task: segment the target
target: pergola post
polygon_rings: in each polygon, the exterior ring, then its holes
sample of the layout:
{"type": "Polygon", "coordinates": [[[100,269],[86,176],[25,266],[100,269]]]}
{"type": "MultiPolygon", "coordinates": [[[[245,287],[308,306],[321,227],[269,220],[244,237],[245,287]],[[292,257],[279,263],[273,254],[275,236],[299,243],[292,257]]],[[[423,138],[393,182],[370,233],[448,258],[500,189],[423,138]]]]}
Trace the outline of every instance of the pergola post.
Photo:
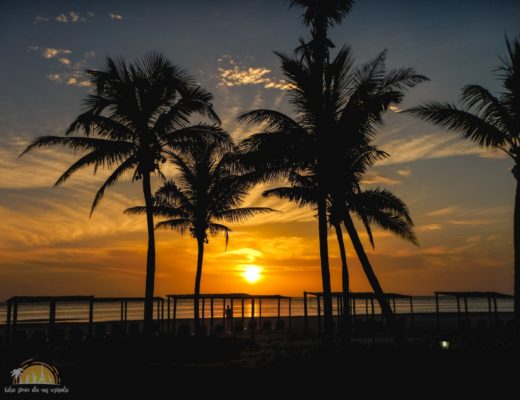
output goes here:
{"type": "MultiPolygon", "coordinates": [[[[163,332],[164,334],[164,299],[161,298],[160,300],[161,308],[160,328],[161,335],[163,332]]],[[[125,305],[125,323],[126,325],[127,317],[127,302],[125,305]]]]}
{"type": "Polygon", "coordinates": [[[231,313],[230,328],[233,334],[234,334],[234,302],[233,298],[230,299],[231,307],[231,313]]]}
{"type": "Polygon", "coordinates": [[[91,299],[89,302],[89,316],[88,333],[90,337],[92,336],[94,331],[93,326],[94,308],[94,299],[91,299]]]}
{"type": "Polygon", "coordinates": [[[394,315],[395,314],[397,314],[396,301],[396,300],[394,297],[392,300],[393,308],[394,315]]]}
{"type": "Polygon", "coordinates": [[[460,313],[460,303],[459,296],[456,296],[457,304],[457,320],[460,327],[461,318],[460,313]]]}
{"type": "Polygon", "coordinates": [[[259,298],[259,330],[263,329],[262,328],[262,300],[263,299],[259,298]]]}
{"type": "Polygon", "coordinates": [[[201,313],[202,321],[204,324],[205,316],[205,298],[202,298],[202,311],[201,313]]]}
{"type": "Polygon", "coordinates": [[[491,328],[493,321],[492,307],[491,296],[488,296],[487,298],[488,302],[488,313],[489,325],[491,328]]]}
{"type": "Polygon", "coordinates": [[[124,302],[125,301],[121,300],[120,309],[120,319],[121,325],[123,325],[124,319],[124,302]]]}
{"type": "Polygon", "coordinates": [[[254,316],[255,312],[255,300],[253,296],[251,299],[251,320],[250,324],[251,330],[251,339],[254,340],[255,322],[254,316]]]}
{"type": "Polygon", "coordinates": [[[495,320],[495,324],[498,320],[498,312],[497,303],[497,299],[496,294],[493,298],[494,308],[495,320]]]}
{"type": "Polygon", "coordinates": [[[244,323],[245,315],[245,300],[243,297],[241,300],[241,313],[242,323],[244,323]]]}
{"type": "Polygon", "coordinates": [[[277,319],[280,320],[281,310],[281,309],[280,305],[281,301],[279,297],[277,300],[277,319]]]}
{"type": "Polygon", "coordinates": [[[410,296],[409,299],[410,306],[411,318],[411,327],[414,328],[415,328],[415,320],[413,304],[413,297],[410,296]]]}
{"type": "Polygon", "coordinates": [[[213,334],[214,318],[214,301],[213,297],[211,297],[210,302],[210,333],[213,334]]]}
{"type": "Polygon", "coordinates": [[[12,329],[12,337],[15,338],[16,336],[16,331],[18,312],[18,303],[15,299],[13,306],[13,310],[12,329]]]}
{"type": "Polygon", "coordinates": [[[465,320],[468,321],[469,321],[468,308],[467,296],[464,296],[464,300],[465,314],[465,320]]]}
{"type": "Polygon", "coordinates": [[[169,296],[167,296],[167,332],[170,333],[171,333],[171,320],[170,316],[171,300],[169,296]]]}
{"type": "Polygon", "coordinates": [[[368,320],[369,311],[368,301],[369,302],[368,298],[367,297],[365,300],[365,314],[368,320]]]}
{"type": "Polygon", "coordinates": [[[11,316],[12,308],[11,301],[8,301],[7,304],[7,310],[6,329],[7,329],[6,333],[6,337],[7,343],[10,343],[11,339],[11,316]]]}
{"type": "Polygon", "coordinates": [[[224,296],[223,300],[223,304],[222,319],[223,326],[225,326],[226,316],[226,299],[224,296]]]}
{"type": "Polygon", "coordinates": [[[320,296],[319,293],[316,297],[317,301],[317,307],[318,325],[319,333],[321,334],[322,329],[321,316],[321,305],[320,296]]]}
{"type": "Polygon", "coordinates": [[[289,311],[288,309],[289,321],[288,320],[289,327],[289,332],[291,332],[292,328],[292,300],[290,297],[288,300],[288,305],[289,311]]]}
{"type": "Polygon", "coordinates": [[[176,320],[177,302],[177,298],[174,298],[173,305],[173,320],[172,324],[173,330],[173,334],[176,334],[176,320]]]}
{"type": "Polygon", "coordinates": [[[302,293],[304,294],[303,298],[304,314],[304,333],[307,334],[308,332],[308,318],[307,299],[307,292],[305,291],[302,293]]]}
{"type": "Polygon", "coordinates": [[[49,314],[49,321],[48,334],[49,338],[51,338],[54,332],[55,323],[56,317],[56,303],[55,299],[50,301],[49,314]]]}
{"type": "Polygon", "coordinates": [[[436,310],[436,321],[437,329],[440,329],[440,323],[439,306],[439,296],[437,292],[435,292],[436,310]]]}
{"type": "Polygon", "coordinates": [[[371,318],[374,319],[375,315],[374,299],[372,298],[370,299],[371,309],[371,318]]]}

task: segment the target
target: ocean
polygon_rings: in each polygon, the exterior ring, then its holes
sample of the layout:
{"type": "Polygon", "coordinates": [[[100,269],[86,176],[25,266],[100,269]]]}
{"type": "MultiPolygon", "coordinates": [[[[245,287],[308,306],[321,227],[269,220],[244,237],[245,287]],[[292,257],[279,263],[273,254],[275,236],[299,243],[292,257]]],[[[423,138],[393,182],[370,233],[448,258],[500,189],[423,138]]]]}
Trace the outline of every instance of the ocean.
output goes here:
{"type": "MultiPolygon", "coordinates": [[[[60,322],[88,322],[88,303],[57,303],[56,312],[56,320],[60,322]]],[[[21,304],[18,308],[18,319],[19,323],[40,322],[48,321],[49,311],[49,305],[45,303],[39,304],[21,304]]],[[[94,322],[119,320],[121,307],[119,302],[112,303],[96,303],[94,310],[94,322]]],[[[413,301],[414,313],[435,313],[435,296],[414,296],[413,301]]],[[[177,319],[193,318],[193,302],[189,300],[180,300],[177,304],[177,319]]],[[[143,302],[128,302],[128,320],[143,320],[143,302]]],[[[488,308],[488,303],[486,299],[468,299],[468,312],[486,312],[488,308]]],[[[273,317],[277,315],[277,300],[262,300],[262,317],[273,317]]],[[[440,302],[440,312],[457,312],[456,299],[441,297],[440,302]]],[[[303,298],[292,298],[291,316],[304,316],[303,298]]],[[[513,312],[513,299],[497,299],[498,312],[513,312]]],[[[410,306],[408,298],[401,300],[396,300],[396,314],[410,313],[410,306]]],[[[365,302],[357,300],[356,305],[356,315],[363,315],[372,312],[370,302],[367,309],[365,302]]],[[[214,318],[223,318],[223,305],[221,300],[214,300],[214,318]]],[[[312,297],[308,303],[308,315],[317,315],[317,302],[312,297]]],[[[6,303],[0,303],[0,324],[6,324],[6,303]]],[[[242,312],[240,300],[235,300],[233,309],[235,317],[240,317],[242,312]]],[[[288,316],[289,312],[286,299],[281,301],[281,316],[288,316]]],[[[251,302],[246,300],[244,310],[245,317],[251,315],[251,302]]],[[[203,313],[207,319],[210,315],[210,303],[206,301],[203,313]]],[[[374,312],[379,315],[380,311],[378,304],[374,302],[374,312]]],[[[259,305],[257,300],[255,307],[255,316],[259,315],[259,305]]],[[[337,305],[335,300],[333,305],[335,314],[337,305]]],[[[164,318],[167,314],[165,301],[164,318]]]]}

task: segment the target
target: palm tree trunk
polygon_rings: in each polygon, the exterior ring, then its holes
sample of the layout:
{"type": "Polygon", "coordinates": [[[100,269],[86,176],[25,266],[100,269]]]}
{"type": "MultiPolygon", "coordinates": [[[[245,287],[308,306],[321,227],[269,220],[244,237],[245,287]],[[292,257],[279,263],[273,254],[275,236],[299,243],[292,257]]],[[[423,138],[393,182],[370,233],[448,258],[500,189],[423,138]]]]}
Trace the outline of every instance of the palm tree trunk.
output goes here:
{"type": "Polygon", "coordinates": [[[318,201],[318,215],[319,235],[320,257],[323,293],[324,314],[324,334],[323,338],[326,345],[332,343],[333,327],[332,302],[330,276],[327,235],[328,231],[327,226],[326,204],[325,199],[318,201]]]}
{"type": "MultiPolygon", "coordinates": [[[[520,170],[517,177],[515,173],[516,183],[515,203],[514,214],[514,284],[514,315],[516,331],[516,343],[520,342],[520,266],[520,170]]],[[[517,171],[520,167],[518,164],[513,171],[517,171]]]]}
{"type": "Polygon", "coordinates": [[[198,253],[196,275],[195,281],[194,296],[194,317],[195,333],[200,335],[201,331],[199,312],[199,307],[200,287],[202,272],[203,261],[204,249],[204,240],[197,238],[198,248],[198,253]]]}
{"type": "Polygon", "coordinates": [[[344,220],[344,223],[353,245],[361,264],[367,278],[372,288],[380,306],[383,315],[394,335],[395,340],[398,345],[404,344],[404,339],[401,333],[396,326],[393,312],[389,304],[386,300],[384,293],[366,254],[350,215],[347,213],[344,220]]]}
{"type": "Polygon", "coordinates": [[[153,332],[153,313],[154,291],[155,269],[155,239],[154,235],[153,206],[150,178],[150,173],[148,172],[143,174],[143,190],[146,210],[148,237],[147,262],[146,275],[145,297],[144,312],[144,320],[143,333],[147,336],[151,336],[153,332]]]}
{"type": "Polygon", "coordinates": [[[349,287],[349,274],[348,270],[346,253],[341,227],[339,223],[334,225],[338,242],[341,260],[342,293],[343,305],[342,325],[341,327],[342,339],[345,345],[350,341],[351,331],[350,306],[349,297],[350,288],[349,287]]]}

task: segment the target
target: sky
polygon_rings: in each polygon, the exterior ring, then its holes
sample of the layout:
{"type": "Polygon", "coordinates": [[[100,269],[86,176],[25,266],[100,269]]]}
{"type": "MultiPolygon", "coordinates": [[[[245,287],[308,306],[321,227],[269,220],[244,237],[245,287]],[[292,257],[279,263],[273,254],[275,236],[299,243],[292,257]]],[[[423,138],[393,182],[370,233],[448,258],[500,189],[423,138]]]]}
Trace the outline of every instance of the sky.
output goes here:
{"type": "MultiPolygon", "coordinates": [[[[214,97],[214,105],[226,129],[238,140],[255,131],[236,123],[237,114],[256,108],[269,108],[291,114],[286,83],[273,50],[289,53],[297,46],[299,37],[309,37],[296,9],[290,9],[284,0],[154,1],[23,1],[0,3],[0,86],[0,301],[14,295],[77,294],[142,296],[144,292],[146,245],[146,225],[143,217],[123,215],[123,209],[143,203],[140,187],[128,177],[109,191],[91,219],[88,212],[96,190],[107,171],[83,171],[58,188],[51,186],[76,156],[59,148],[35,151],[19,159],[18,155],[36,136],[61,135],[80,112],[82,101],[91,89],[83,71],[87,68],[102,68],[106,57],[123,57],[130,61],[152,50],[158,50],[191,73],[214,97]]],[[[512,225],[514,186],[510,160],[403,114],[388,112],[375,142],[392,156],[376,165],[364,180],[365,187],[386,186],[408,203],[415,222],[420,248],[376,230],[376,247],[371,249],[363,232],[361,236],[384,290],[409,294],[430,294],[436,290],[494,290],[512,293],[513,263],[512,225]]],[[[493,72],[505,50],[504,35],[520,35],[520,4],[516,1],[358,1],[344,23],[330,31],[335,45],[350,44],[359,65],[388,48],[387,67],[412,66],[432,80],[408,91],[401,109],[433,100],[457,102],[462,86],[477,83],[497,93],[500,87],[493,72]]],[[[211,237],[206,250],[201,292],[237,292],[294,295],[321,288],[316,220],[314,211],[260,196],[267,185],[253,189],[245,204],[272,207],[282,212],[258,217],[233,227],[227,251],[223,237],[211,237]],[[249,269],[260,271],[260,279],[252,285],[242,274],[249,269]]],[[[191,237],[168,231],[157,231],[156,295],[193,292],[197,244],[191,237]]],[[[352,291],[371,290],[347,240],[352,291]]],[[[340,290],[340,260],[332,231],[329,238],[333,290],[340,290]]]]}

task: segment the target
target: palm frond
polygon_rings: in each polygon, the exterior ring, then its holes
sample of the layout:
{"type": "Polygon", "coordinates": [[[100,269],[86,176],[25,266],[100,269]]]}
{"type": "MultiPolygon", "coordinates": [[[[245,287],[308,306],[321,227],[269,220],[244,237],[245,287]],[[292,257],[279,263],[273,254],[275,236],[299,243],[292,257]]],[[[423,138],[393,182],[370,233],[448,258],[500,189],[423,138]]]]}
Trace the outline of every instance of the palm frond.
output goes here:
{"type": "Polygon", "coordinates": [[[404,111],[426,121],[431,122],[444,128],[452,130],[464,138],[469,139],[481,146],[492,148],[503,148],[507,140],[505,133],[488,121],[485,121],[476,115],[464,110],[459,109],[454,105],[446,103],[431,102],[421,106],[415,107],[404,111]]]}

